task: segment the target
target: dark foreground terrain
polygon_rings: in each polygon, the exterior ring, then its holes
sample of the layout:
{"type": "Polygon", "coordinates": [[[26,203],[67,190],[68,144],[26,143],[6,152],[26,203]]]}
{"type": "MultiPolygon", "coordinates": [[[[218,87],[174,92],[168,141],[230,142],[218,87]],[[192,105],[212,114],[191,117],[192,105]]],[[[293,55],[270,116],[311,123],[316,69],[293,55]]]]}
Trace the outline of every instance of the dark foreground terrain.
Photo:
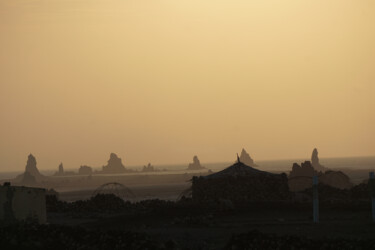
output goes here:
{"type": "Polygon", "coordinates": [[[88,200],[69,203],[57,200],[55,196],[48,197],[47,202],[48,217],[49,225],[37,225],[30,222],[26,222],[8,225],[3,225],[0,229],[0,243],[1,249],[375,249],[375,225],[371,218],[371,209],[369,199],[327,201],[322,192],[322,201],[320,205],[320,223],[316,224],[312,223],[311,209],[312,205],[310,201],[299,202],[291,200],[287,201],[263,202],[252,202],[241,204],[234,204],[227,200],[210,201],[204,204],[197,204],[189,198],[184,198],[177,202],[158,200],[147,200],[134,203],[126,202],[113,195],[98,195],[88,200]]]}

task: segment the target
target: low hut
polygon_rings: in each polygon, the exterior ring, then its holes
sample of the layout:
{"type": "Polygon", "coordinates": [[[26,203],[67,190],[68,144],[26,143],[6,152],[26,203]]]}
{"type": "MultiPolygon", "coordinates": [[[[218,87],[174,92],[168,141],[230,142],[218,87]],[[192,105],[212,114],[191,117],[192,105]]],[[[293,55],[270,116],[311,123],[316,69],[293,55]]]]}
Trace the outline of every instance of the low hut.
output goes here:
{"type": "Polygon", "coordinates": [[[289,196],[288,180],[286,174],[275,174],[259,170],[246,165],[238,159],[236,163],[221,171],[207,176],[193,177],[192,182],[192,196],[193,200],[201,202],[216,200],[230,200],[236,203],[250,201],[278,201],[287,199],[289,196]]]}

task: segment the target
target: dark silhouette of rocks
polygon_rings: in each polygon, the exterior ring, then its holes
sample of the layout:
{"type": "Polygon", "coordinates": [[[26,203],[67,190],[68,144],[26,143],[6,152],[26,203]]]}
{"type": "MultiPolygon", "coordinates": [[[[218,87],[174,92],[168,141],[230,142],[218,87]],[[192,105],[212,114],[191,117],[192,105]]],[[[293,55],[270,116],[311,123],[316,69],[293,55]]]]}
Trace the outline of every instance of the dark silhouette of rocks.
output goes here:
{"type": "Polygon", "coordinates": [[[91,167],[84,165],[82,167],[81,165],[78,171],[78,174],[81,175],[92,175],[93,171],[91,167]]]}
{"type": "Polygon", "coordinates": [[[60,163],[58,169],[57,173],[56,171],[54,175],[55,176],[73,176],[77,174],[76,172],[72,171],[65,171],[63,165],[63,163],[60,163]]]}
{"type": "Polygon", "coordinates": [[[312,153],[311,160],[312,166],[313,166],[315,170],[319,171],[324,172],[328,170],[327,168],[320,164],[318,156],[318,151],[315,147],[312,153]]]}
{"type": "Polygon", "coordinates": [[[37,164],[36,159],[31,153],[28,157],[27,163],[25,168],[25,172],[22,174],[17,176],[15,179],[16,182],[20,182],[25,185],[27,185],[27,183],[34,184],[41,181],[41,180],[45,179],[45,176],[41,174],[37,168],[37,164]],[[24,182],[25,180],[25,184],[24,182]]]}
{"type": "Polygon", "coordinates": [[[65,171],[64,170],[63,163],[60,163],[58,167],[58,171],[54,173],[56,174],[53,175],[58,176],[62,176],[66,175],[65,171]]]}
{"type": "Polygon", "coordinates": [[[150,164],[152,163],[148,163],[148,165],[147,166],[143,166],[142,172],[152,172],[156,171],[155,168],[150,164]]]}
{"type": "Polygon", "coordinates": [[[219,172],[210,175],[197,177],[195,175],[192,180],[192,197],[194,201],[202,202],[223,200],[238,203],[249,201],[259,201],[280,200],[287,199],[290,195],[288,185],[288,180],[286,174],[275,174],[259,170],[246,165],[239,160],[238,162],[219,172]]]}
{"type": "Polygon", "coordinates": [[[115,153],[111,153],[110,156],[110,160],[109,158],[108,163],[105,167],[104,165],[103,168],[102,172],[104,173],[113,174],[120,173],[129,172],[122,163],[122,161],[115,153]]]}
{"type": "Polygon", "coordinates": [[[37,184],[37,180],[36,180],[35,176],[34,176],[28,172],[26,171],[23,175],[21,183],[23,184],[21,185],[30,186],[35,186],[37,184]]]}
{"type": "Polygon", "coordinates": [[[340,189],[349,189],[353,186],[351,182],[349,177],[347,175],[340,171],[331,171],[329,170],[319,177],[321,182],[332,187],[334,187],[340,189]]]}
{"type": "Polygon", "coordinates": [[[194,156],[193,159],[193,163],[190,163],[188,166],[188,170],[196,170],[205,169],[200,163],[200,162],[197,156],[194,156]]]}
{"type": "Polygon", "coordinates": [[[252,158],[250,156],[243,147],[241,154],[239,158],[241,159],[239,160],[245,164],[245,165],[253,167],[257,167],[257,166],[254,162],[252,158]]]}
{"type": "Polygon", "coordinates": [[[315,170],[310,161],[306,161],[302,163],[299,165],[296,163],[293,164],[292,170],[290,173],[289,178],[298,177],[312,177],[316,175],[318,175],[318,171],[315,170]]]}
{"type": "Polygon", "coordinates": [[[60,174],[58,175],[63,175],[64,173],[63,163],[60,163],[58,173],[60,174]]]}
{"type": "Polygon", "coordinates": [[[288,181],[290,190],[295,192],[304,190],[308,188],[311,188],[312,184],[312,176],[318,176],[320,182],[325,184],[329,186],[341,189],[347,189],[352,187],[352,182],[351,184],[350,179],[347,175],[340,171],[333,171],[329,170],[324,173],[321,171],[317,171],[313,166],[310,161],[306,161],[303,163],[301,163],[301,166],[296,163],[293,164],[292,170],[289,175],[289,179],[288,181]]]}
{"type": "Polygon", "coordinates": [[[37,168],[37,164],[36,159],[31,153],[28,157],[27,163],[25,168],[25,172],[27,172],[33,176],[37,178],[40,178],[42,176],[37,168]]]}

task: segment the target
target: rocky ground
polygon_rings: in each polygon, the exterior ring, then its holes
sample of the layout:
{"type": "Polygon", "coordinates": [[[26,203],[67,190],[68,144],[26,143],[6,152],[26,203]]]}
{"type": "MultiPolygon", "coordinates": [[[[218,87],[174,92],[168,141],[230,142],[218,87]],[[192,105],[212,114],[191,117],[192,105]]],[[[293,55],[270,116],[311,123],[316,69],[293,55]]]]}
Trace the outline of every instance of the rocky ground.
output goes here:
{"type": "Polygon", "coordinates": [[[316,224],[312,223],[311,189],[297,194],[291,200],[262,202],[233,203],[226,200],[217,200],[204,203],[196,203],[190,198],[183,198],[177,202],[156,199],[133,202],[126,202],[113,195],[98,195],[90,199],[71,202],[60,201],[54,195],[47,198],[48,225],[37,225],[30,223],[21,223],[10,225],[1,225],[0,230],[0,249],[375,249],[375,225],[372,221],[368,185],[357,186],[350,190],[341,190],[319,185],[320,200],[320,222],[316,224]]]}

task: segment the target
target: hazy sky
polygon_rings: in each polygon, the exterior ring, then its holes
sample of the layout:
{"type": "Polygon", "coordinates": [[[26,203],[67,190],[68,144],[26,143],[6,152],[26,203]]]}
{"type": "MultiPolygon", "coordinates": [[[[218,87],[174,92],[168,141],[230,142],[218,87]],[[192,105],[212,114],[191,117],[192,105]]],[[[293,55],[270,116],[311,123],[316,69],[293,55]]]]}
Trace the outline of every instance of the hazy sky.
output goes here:
{"type": "Polygon", "coordinates": [[[126,165],[188,163],[196,153],[202,162],[234,161],[236,153],[244,147],[255,160],[290,158],[309,158],[314,147],[318,147],[321,157],[375,155],[375,1],[371,0],[266,0],[56,0],[0,0],[0,171],[23,170],[29,153],[35,154],[40,169],[57,168],[61,160],[67,168],[78,168],[82,163],[96,167],[105,165],[111,151],[117,153],[126,165]]]}

